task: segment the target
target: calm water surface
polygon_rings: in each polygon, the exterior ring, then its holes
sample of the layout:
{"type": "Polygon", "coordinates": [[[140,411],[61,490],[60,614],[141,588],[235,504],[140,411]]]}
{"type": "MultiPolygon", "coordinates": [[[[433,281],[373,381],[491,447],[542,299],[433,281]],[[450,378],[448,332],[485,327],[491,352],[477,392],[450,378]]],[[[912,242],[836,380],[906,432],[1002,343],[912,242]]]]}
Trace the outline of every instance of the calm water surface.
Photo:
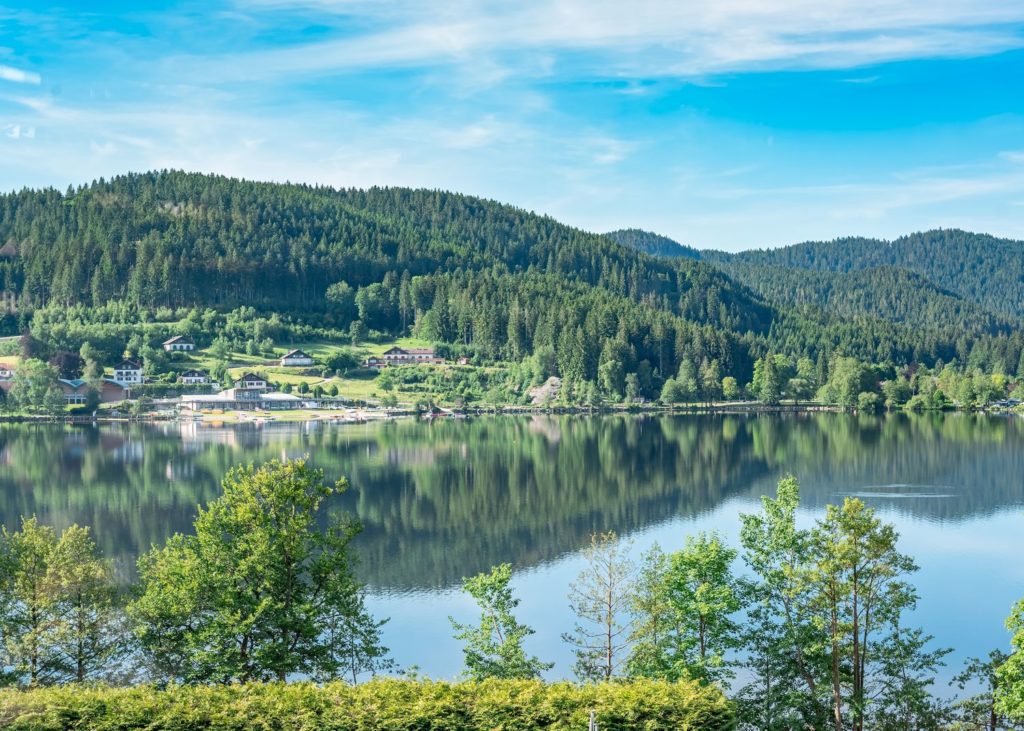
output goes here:
{"type": "Polygon", "coordinates": [[[800,479],[807,523],[845,495],[861,496],[900,529],[902,550],[914,556],[922,569],[914,578],[922,597],[916,620],[942,644],[956,649],[946,676],[954,675],[964,659],[1008,644],[1003,622],[1012,603],[1024,595],[1024,419],[960,414],[866,416],[818,415],[549,417],[489,418],[430,423],[407,421],[355,426],[308,424],[215,426],[195,424],[84,427],[0,425],[0,522],[15,528],[19,516],[33,514],[60,527],[75,522],[92,526],[98,543],[129,578],[137,555],[176,531],[189,531],[196,505],[218,496],[220,476],[233,464],[307,455],[331,477],[348,476],[353,487],[331,505],[358,515],[366,527],[357,542],[374,613],[391,618],[385,637],[399,663],[442,678],[458,674],[462,654],[452,639],[448,618],[470,619],[474,608],[456,589],[461,578],[507,560],[515,566],[522,618],[537,629],[530,649],[556,664],[552,676],[569,676],[572,658],[558,637],[572,626],[565,597],[568,584],[582,568],[578,552],[594,531],[613,530],[632,539],[637,554],[656,541],[669,551],[680,546],[686,533],[718,529],[735,544],[739,513],[757,509],[759,496],[772,493],[778,478],[789,471],[800,479]]]}

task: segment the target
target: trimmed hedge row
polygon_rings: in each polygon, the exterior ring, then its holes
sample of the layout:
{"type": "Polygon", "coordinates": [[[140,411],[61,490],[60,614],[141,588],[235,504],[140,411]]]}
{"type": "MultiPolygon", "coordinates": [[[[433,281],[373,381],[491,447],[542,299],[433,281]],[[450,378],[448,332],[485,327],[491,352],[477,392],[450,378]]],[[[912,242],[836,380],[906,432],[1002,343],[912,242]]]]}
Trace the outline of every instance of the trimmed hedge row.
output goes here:
{"type": "Polygon", "coordinates": [[[719,689],[691,682],[669,683],[645,680],[595,685],[494,680],[460,683],[380,679],[356,686],[337,683],[320,686],[310,683],[154,688],[146,686],[120,689],[69,686],[22,691],[11,689],[0,691],[0,728],[18,731],[136,731],[377,731],[474,731],[478,730],[525,731],[535,729],[585,731],[591,710],[595,711],[600,731],[640,730],[715,731],[736,728],[732,708],[719,689]]]}

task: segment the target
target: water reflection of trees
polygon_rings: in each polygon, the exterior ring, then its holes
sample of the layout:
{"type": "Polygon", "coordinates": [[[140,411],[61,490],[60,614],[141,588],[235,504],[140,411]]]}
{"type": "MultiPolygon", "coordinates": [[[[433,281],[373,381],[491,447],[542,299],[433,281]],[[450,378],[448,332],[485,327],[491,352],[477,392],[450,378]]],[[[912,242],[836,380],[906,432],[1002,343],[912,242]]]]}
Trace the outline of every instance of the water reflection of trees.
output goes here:
{"type": "Polygon", "coordinates": [[[0,513],[7,526],[29,513],[59,525],[75,522],[91,525],[102,548],[129,565],[140,550],[191,524],[196,505],[217,495],[220,476],[234,463],[308,454],[333,477],[347,474],[354,488],[334,501],[335,507],[357,513],[367,528],[359,539],[364,575],[375,587],[404,589],[444,585],[503,560],[529,566],[577,549],[593,531],[612,529],[626,533],[672,517],[700,515],[730,496],[753,495],[771,488],[777,475],[788,470],[800,476],[808,503],[819,506],[847,492],[868,493],[875,504],[889,504],[930,520],[959,519],[1024,502],[1021,420],[967,415],[892,415],[873,419],[828,413],[783,416],[573,417],[554,416],[468,420],[429,424],[410,421],[352,427],[277,425],[261,429],[248,425],[217,429],[196,425],[109,427],[0,425],[0,513]]]}

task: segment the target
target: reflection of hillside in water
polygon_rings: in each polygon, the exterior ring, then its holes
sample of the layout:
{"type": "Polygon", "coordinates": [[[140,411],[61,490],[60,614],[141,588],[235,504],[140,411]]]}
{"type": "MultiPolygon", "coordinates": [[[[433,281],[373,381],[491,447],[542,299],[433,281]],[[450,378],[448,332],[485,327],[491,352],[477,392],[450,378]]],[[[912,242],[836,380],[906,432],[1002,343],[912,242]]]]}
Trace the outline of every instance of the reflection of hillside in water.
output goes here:
{"type": "Polygon", "coordinates": [[[346,474],[354,487],[332,503],[361,517],[366,529],[357,542],[363,557],[362,573],[376,588],[409,589],[445,586],[502,560],[528,567],[578,549],[593,531],[613,529],[625,534],[674,517],[700,515],[730,496],[754,496],[771,491],[779,474],[790,471],[801,479],[806,503],[818,507],[849,493],[930,520],[957,520],[1024,503],[1022,419],[960,415],[894,415],[877,418],[816,414],[776,416],[649,416],[485,418],[431,423],[408,421],[362,426],[283,424],[218,427],[194,423],[123,427],[0,425],[0,514],[5,525],[14,526],[19,515],[35,514],[60,526],[74,521],[92,526],[103,549],[129,564],[139,552],[190,526],[197,505],[216,496],[221,475],[234,464],[308,455],[333,478],[346,474]]]}

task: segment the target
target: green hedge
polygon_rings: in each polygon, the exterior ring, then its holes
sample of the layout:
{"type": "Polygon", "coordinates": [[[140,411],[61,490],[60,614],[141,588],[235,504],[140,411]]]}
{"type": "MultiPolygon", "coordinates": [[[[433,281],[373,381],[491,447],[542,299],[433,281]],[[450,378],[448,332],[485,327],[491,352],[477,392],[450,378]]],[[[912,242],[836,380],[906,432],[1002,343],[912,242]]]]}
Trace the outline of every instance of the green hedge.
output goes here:
{"type": "Polygon", "coordinates": [[[569,683],[546,684],[538,681],[428,682],[383,679],[356,686],[334,683],[322,686],[309,683],[155,688],[143,687],[120,689],[77,687],[0,691],[0,728],[22,731],[86,730],[93,731],[195,731],[383,731],[416,730],[459,731],[480,730],[523,731],[535,729],[586,731],[591,709],[595,711],[601,731],[634,730],[713,731],[736,728],[732,709],[719,689],[688,682],[676,683],[645,681],[582,686],[569,683]]]}

